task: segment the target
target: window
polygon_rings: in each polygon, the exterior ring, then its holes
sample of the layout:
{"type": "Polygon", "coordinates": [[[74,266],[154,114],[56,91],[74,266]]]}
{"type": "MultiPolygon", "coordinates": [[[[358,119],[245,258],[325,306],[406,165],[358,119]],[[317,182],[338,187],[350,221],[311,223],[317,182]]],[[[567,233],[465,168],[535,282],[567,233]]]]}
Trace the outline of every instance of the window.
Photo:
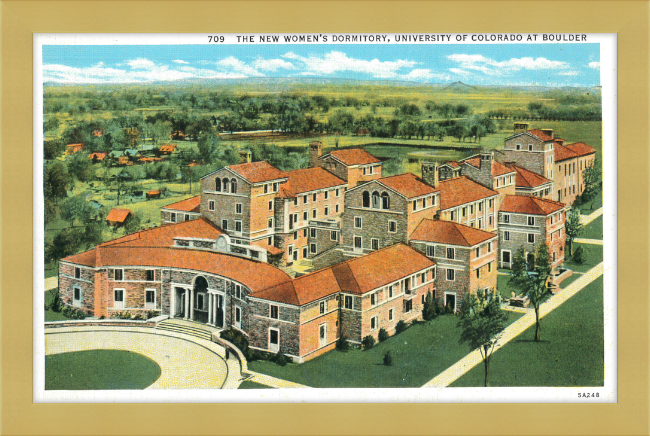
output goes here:
{"type": "Polygon", "coordinates": [[[336,197],[339,197],[340,195],[340,188],[337,188],[335,192],[336,197]]]}
{"type": "Polygon", "coordinates": [[[303,211],[303,221],[307,221],[308,219],[308,213],[307,211],[303,211]]]}
{"type": "Polygon", "coordinates": [[[236,213],[238,214],[242,214],[242,211],[243,207],[242,203],[237,203],[236,206],[236,213]]]}
{"type": "Polygon", "coordinates": [[[480,268],[477,268],[476,271],[476,278],[480,278],[481,274],[480,273],[480,268]]]}
{"type": "Polygon", "coordinates": [[[313,201],[316,202],[317,200],[317,193],[314,193],[313,196],[313,201]]]}
{"type": "Polygon", "coordinates": [[[435,255],[435,246],[432,245],[428,245],[427,248],[427,256],[430,257],[434,257],[435,255]]]}
{"type": "Polygon", "coordinates": [[[190,216],[189,214],[185,214],[185,218],[184,219],[185,221],[189,221],[190,220],[190,216]]]}
{"type": "Polygon", "coordinates": [[[379,209],[380,207],[380,196],[378,192],[376,191],[372,193],[372,208],[375,209],[379,209]]]}
{"type": "Polygon", "coordinates": [[[378,317],[376,316],[371,318],[371,330],[374,330],[378,328],[378,317]]]}
{"type": "Polygon", "coordinates": [[[493,201],[495,200],[491,199],[489,201],[489,208],[492,208],[493,206],[493,201]]]}
{"type": "Polygon", "coordinates": [[[269,236],[267,241],[268,243],[268,245],[272,246],[273,244],[273,236],[269,236]]]}
{"type": "Polygon", "coordinates": [[[482,211],[482,207],[483,203],[481,202],[479,203],[478,204],[478,211],[480,212],[482,211]]]}
{"type": "Polygon", "coordinates": [[[122,289],[115,289],[114,292],[114,308],[120,309],[124,309],[125,305],[124,304],[124,290],[122,289]]]}
{"type": "Polygon", "coordinates": [[[379,248],[379,240],[374,238],[372,238],[371,241],[371,246],[373,250],[378,250],[379,248]]]}
{"type": "Polygon", "coordinates": [[[504,223],[509,223],[510,221],[510,216],[507,214],[502,214],[502,218],[504,223]]]}
{"type": "Polygon", "coordinates": [[[115,269],[114,272],[114,280],[117,281],[122,281],[123,279],[123,269],[115,269]]]}
{"type": "Polygon", "coordinates": [[[404,311],[407,313],[411,311],[412,309],[412,300],[409,300],[404,302],[404,311]]]}
{"type": "Polygon", "coordinates": [[[310,252],[313,254],[317,253],[317,244],[313,243],[311,243],[310,246],[310,252]]]}
{"type": "Polygon", "coordinates": [[[491,252],[493,249],[493,244],[494,243],[490,242],[488,244],[488,252],[491,252]]]}
{"type": "Polygon", "coordinates": [[[288,255],[291,256],[293,255],[293,247],[294,249],[293,245],[290,245],[288,248],[288,255]]]}
{"type": "Polygon", "coordinates": [[[339,204],[336,204],[335,207],[335,213],[338,213],[339,211],[339,204]]]}
{"type": "Polygon", "coordinates": [[[388,320],[391,321],[393,320],[393,315],[394,309],[390,309],[388,313],[388,320]]]}
{"type": "Polygon", "coordinates": [[[313,209],[312,212],[312,218],[315,219],[317,218],[317,209],[313,209]]]}
{"type": "Polygon", "coordinates": [[[316,238],[317,236],[317,229],[313,228],[311,228],[310,231],[310,237],[312,238],[316,238]]]}
{"type": "Polygon", "coordinates": [[[321,301],[320,304],[320,314],[324,314],[326,311],[327,307],[327,302],[325,301],[321,301]]]}
{"type": "Polygon", "coordinates": [[[279,319],[279,307],[276,305],[270,305],[270,318],[277,319],[279,319]]]}
{"type": "Polygon", "coordinates": [[[529,243],[534,243],[535,241],[535,235],[533,234],[528,234],[528,238],[527,239],[529,243]]]}
{"type": "Polygon", "coordinates": [[[476,257],[480,257],[480,247],[477,247],[476,250],[476,257]]]}
{"type": "Polygon", "coordinates": [[[79,267],[74,267],[74,277],[77,279],[81,278],[81,271],[79,267]]]}
{"type": "Polygon", "coordinates": [[[450,259],[455,259],[455,249],[453,248],[447,248],[447,258],[450,259]]]}
{"type": "Polygon", "coordinates": [[[368,191],[364,191],[362,194],[362,207],[367,208],[371,207],[370,206],[370,194],[368,191]]]}
{"type": "Polygon", "coordinates": [[[450,216],[450,220],[453,221],[455,220],[455,211],[451,211],[450,216]]]}
{"type": "Polygon", "coordinates": [[[231,178],[231,192],[233,193],[237,193],[237,180],[233,178],[232,180],[231,178]]]}
{"type": "Polygon", "coordinates": [[[156,307],[156,290],[151,289],[147,289],[146,291],[145,289],[145,308],[148,309],[155,309],[156,307]]]}
{"type": "Polygon", "coordinates": [[[345,310],[346,309],[353,309],[353,297],[351,296],[345,296],[344,303],[345,310]]]}
{"type": "Polygon", "coordinates": [[[241,325],[242,311],[240,307],[236,306],[235,309],[235,325],[237,328],[241,328],[241,325]]]}
{"type": "Polygon", "coordinates": [[[329,199],[329,191],[324,191],[324,198],[325,200],[329,199]]]}
{"type": "Polygon", "coordinates": [[[510,264],[510,251],[502,251],[502,263],[510,264]]]}
{"type": "Polygon", "coordinates": [[[277,192],[279,187],[279,183],[278,182],[274,182],[276,183],[273,183],[273,191],[276,192],[277,192]]]}
{"type": "Polygon", "coordinates": [[[531,152],[533,151],[533,146],[534,145],[530,144],[528,146],[528,151],[532,151],[531,152]]]}
{"type": "Polygon", "coordinates": [[[308,235],[308,231],[305,227],[305,229],[303,229],[303,237],[307,237],[308,235]]]}
{"type": "Polygon", "coordinates": [[[422,207],[425,208],[426,208],[427,204],[427,199],[426,197],[422,199],[422,207]]]}
{"type": "Polygon", "coordinates": [[[268,226],[269,228],[273,228],[273,218],[268,218],[268,226]]]}
{"type": "Polygon", "coordinates": [[[354,227],[357,228],[362,228],[362,217],[354,217],[354,227]]]}
{"type": "Polygon", "coordinates": [[[294,232],[293,235],[293,239],[296,240],[297,240],[298,236],[298,232],[294,232]]]}
{"type": "Polygon", "coordinates": [[[268,209],[269,211],[273,210],[273,201],[269,201],[268,205],[268,209]]]}
{"type": "Polygon", "coordinates": [[[529,226],[534,226],[535,224],[535,218],[533,216],[529,216],[527,219],[527,222],[529,226]]]}
{"type": "Polygon", "coordinates": [[[493,222],[493,217],[491,216],[489,216],[489,225],[492,226],[493,222]]]}
{"type": "Polygon", "coordinates": [[[389,299],[390,298],[394,297],[393,296],[393,287],[391,284],[388,288],[389,299]]]}
{"type": "Polygon", "coordinates": [[[330,234],[330,238],[332,241],[336,241],[337,239],[337,232],[335,231],[331,231],[330,234]]]}
{"type": "Polygon", "coordinates": [[[235,223],[235,232],[241,233],[242,231],[242,221],[240,220],[236,220],[235,223]]]}
{"type": "Polygon", "coordinates": [[[436,206],[436,195],[433,195],[432,198],[432,206],[436,206]]]}
{"type": "Polygon", "coordinates": [[[329,206],[326,206],[324,210],[324,215],[327,216],[329,215],[329,206]]]}
{"type": "Polygon", "coordinates": [[[222,229],[224,230],[228,230],[228,221],[224,219],[223,221],[222,219],[222,229]]]}
{"type": "Polygon", "coordinates": [[[171,213],[170,216],[171,222],[176,222],[176,213],[171,213]]]}
{"type": "Polygon", "coordinates": [[[215,180],[215,191],[220,192],[221,190],[221,179],[217,178],[215,180]]]}
{"type": "Polygon", "coordinates": [[[510,239],[510,232],[508,231],[504,231],[503,236],[504,234],[504,239],[505,241],[509,241],[510,239]]]}
{"type": "Polygon", "coordinates": [[[390,208],[390,198],[388,194],[389,193],[384,192],[381,194],[382,202],[382,208],[386,210],[390,208]]]}
{"type": "Polygon", "coordinates": [[[418,210],[417,209],[417,200],[414,200],[412,203],[413,212],[414,211],[418,210]]]}
{"type": "Polygon", "coordinates": [[[470,214],[473,214],[474,212],[474,205],[470,205],[470,214]]]}
{"type": "Polygon", "coordinates": [[[435,280],[436,278],[436,269],[434,268],[433,267],[431,271],[432,273],[432,280],[435,280]]]}
{"type": "Polygon", "coordinates": [[[298,206],[298,198],[297,196],[294,200],[294,206],[298,206]]]}
{"type": "Polygon", "coordinates": [[[462,210],[462,217],[465,217],[466,216],[466,212],[467,208],[465,207],[463,207],[462,210]]]}
{"type": "Polygon", "coordinates": [[[388,231],[392,233],[395,233],[397,228],[397,222],[395,221],[388,221],[388,231]]]}
{"type": "Polygon", "coordinates": [[[516,150],[521,150],[521,144],[516,144],[516,150]]]}
{"type": "Polygon", "coordinates": [[[77,307],[80,307],[81,305],[81,289],[77,287],[74,287],[73,290],[73,305],[77,307]]]}
{"type": "Polygon", "coordinates": [[[214,211],[215,209],[215,201],[211,200],[208,203],[208,208],[210,211],[214,211]]]}
{"type": "Polygon", "coordinates": [[[269,192],[269,186],[270,185],[266,184],[264,186],[264,192],[265,194],[269,192]]]}
{"type": "Polygon", "coordinates": [[[488,263],[488,272],[491,272],[492,270],[492,262],[488,263]]]}
{"type": "Polygon", "coordinates": [[[455,279],[455,270],[453,269],[448,268],[446,271],[447,271],[447,281],[454,281],[455,279]]]}
{"type": "Polygon", "coordinates": [[[421,284],[424,284],[426,281],[426,272],[422,272],[424,273],[421,273],[421,284]]]}
{"type": "Polygon", "coordinates": [[[365,166],[363,169],[363,174],[366,175],[367,175],[367,169],[365,166]]]}
{"type": "Polygon", "coordinates": [[[146,276],[145,280],[148,281],[154,281],[155,274],[155,270],[151,269],[147,269],[145,272],[145,276],[146,276]]]}
{"type": "Polygon", "coordinates": [[[308,204],[308,197],[309,196],[305,195],[303,197],[303,204],[308,204]]]}
{"type": "Polygon", "coordinates": [[[371,306],[375,306],[377,303],[377,295],[378,294],[374,293],[372,294],[371,295],[371,306]]]}

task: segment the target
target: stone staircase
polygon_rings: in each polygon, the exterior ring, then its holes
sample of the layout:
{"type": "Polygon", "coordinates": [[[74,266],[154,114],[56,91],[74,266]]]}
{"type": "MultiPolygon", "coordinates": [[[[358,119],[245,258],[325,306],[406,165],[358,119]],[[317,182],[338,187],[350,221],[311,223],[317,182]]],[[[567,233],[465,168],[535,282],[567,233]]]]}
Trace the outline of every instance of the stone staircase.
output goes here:
{"type": "Polygon", "coordinates": [[[221,330],[198,322],[180,319],[167,319],[156,324],[155,331],[165,331],[184,334],[211,341],[212,339],[212,333],[221,330]]]}

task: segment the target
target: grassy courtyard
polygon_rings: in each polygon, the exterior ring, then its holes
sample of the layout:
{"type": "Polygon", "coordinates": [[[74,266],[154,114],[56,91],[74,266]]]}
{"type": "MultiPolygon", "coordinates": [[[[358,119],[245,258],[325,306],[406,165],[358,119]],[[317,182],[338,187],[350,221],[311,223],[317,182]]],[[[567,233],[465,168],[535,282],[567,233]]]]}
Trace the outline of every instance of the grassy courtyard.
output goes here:
{"type": "Polygon", "coordinates": [[[581,264],[576,263],[572,258],[568,256],[568,249],[567,252],[567,259],[563,264],[566,267],[577,272],[585,272],[592,268],[603,260],[603,245],[598,245],[574,243],[573,246],[573,254],[579,247],[583,247],[584,258],[584,262],[581,264]]]}
{"type": "MultiPolygon", "coordinates": [[[[603,278],[600,277],[541,320],[542,332],[542,341],[537,344],[533,341],[535,326],[532,326],[493,355],[490,365],[490,386],[556,386],[560,387],[579,386],[602,386],[604,378],[603,301],[603,278]]],[[[483,387],[484,377],[484,365],[478,365],[451,385],[451,387],[483,387]]]]}
{"type": "MultiPolygon", "coordinates": [[[[58,321],[65,320],[69,319],[61,312],[56,312],[50,309],[46,309],[45,312],[45,322],[52,321],[58,321]]],[[[45,304],[48,307],[50,306],[54,298],[55,292],[56,294],[57,289],[51,289],[53,290],[46,291],[44,296],[45,304]]]]}
{"type": "Polygon", "coordinates": [[[92,350],[51,355],[46,356],[45,367],[45,390],[104,390],[127,389],[144,389],[156,381],[161,374],[161,370],[157,363],[139,354],[127,351],[117,350],[92,350]]]}
{"type": "MultiPolygon", "coordinates": [[[[329,388],[396,387],[420,387],[451,365],[467,354],[471,350],[464,344],[459,344],[460,331],[457,327],[458,317],[451,315],[443,315],[430,322],[415,324],[403,333],[396,335],[366,351],[354,350],[343,352],[334,350],[302,364],[289,364],[283,367],[267,361],[254,361],[249,363],[249,368],[254,371],[313,387],[329,388]],[[384,366],[382,362],[385,351],[390,351],[392,358],[392,366],[384,366]]],[[[507,312],[508,323],[512,323],[522,315],[518,313],[507,312]]]]}
{"type": "Polygon", "coordinates": [[[602,215],[590,222],[588,225],[584,226],[582,231],[579,236],[580,238],[591,239],[598,239],[603,240],[603,217],[602,215]]]}

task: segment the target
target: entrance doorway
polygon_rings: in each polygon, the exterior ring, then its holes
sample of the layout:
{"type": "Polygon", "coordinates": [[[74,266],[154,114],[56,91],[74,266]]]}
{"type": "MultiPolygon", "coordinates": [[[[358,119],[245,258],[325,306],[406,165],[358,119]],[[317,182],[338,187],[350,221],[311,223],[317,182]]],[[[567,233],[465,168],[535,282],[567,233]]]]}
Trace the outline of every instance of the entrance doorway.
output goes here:
{"type": "Polygon", "coordinates": [[[217,301],[216,317],[215,322],[216,327],[223,328],[224,326],[224,317],[223,300],[223,296],[221,295],[216,295],[217,301]]]}
{"type": "Polygon", "coordinates": [[[279,350],[279,331],[278,329],[270,328],[269,331],[269,350],[274,353],[277,353],[279,350]]]}
{"type": "Polygon", "coordinates": [[[445,294],[445,306],[449,312],[450,311],[455,312],[456,310],[456,295],[454,294],[445,294]]]}
{"type": "Polygon", "coordinates": [[[207,296],[208,285],[207,281],[204,277],[200,276],[195,279],[193,291],[194,291],[194,315],[193,319],[198,322],[207,323],[208,321],[208,294],[207,296]]]}

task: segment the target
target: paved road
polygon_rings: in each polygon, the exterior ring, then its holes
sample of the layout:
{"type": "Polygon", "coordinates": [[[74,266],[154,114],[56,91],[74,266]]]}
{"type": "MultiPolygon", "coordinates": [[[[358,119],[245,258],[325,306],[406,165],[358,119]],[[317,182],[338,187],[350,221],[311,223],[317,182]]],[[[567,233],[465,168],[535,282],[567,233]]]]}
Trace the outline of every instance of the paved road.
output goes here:
{"type": "Polygon", "coordinates": [[[126,327],[65,327],[46,329],[45,343],[46,355],[97,349],[111,349],[133,351],[154,360],[161,367],[161,375],[148,389],[236,389],[241,382],[239,364],[235,358],[225,360],[225,350],[219,345],[209,341],[180,334],[159,334],[148,328],[126,327]]]}
{"type": "Polygon", "coordinates": [[[581,224],[586,225],[590,223],[597,218],[603,214],[603,207],[601,207],[593,212],[589,215],[580,215],[580,222],[581,224]]]}
{"type": "MultiPolygon", "coordinates": [[[[540,319],[562,304],[590,283],[603,274],[603,262],[601,262],[580,277],[560,292],[549,298],[545,303],[540,306],[540,319]]],[[[422,388],[440,388],[447,387],[478,364],[482,363],[482,358],[478,349],[470,353],[453,365],[425,384],[422,388]]],[[[509,326],[503,331],[500,339],[495,348],[495,352],[528,328],[536,323],[534,311],[531,311],[509,326]]]]}

